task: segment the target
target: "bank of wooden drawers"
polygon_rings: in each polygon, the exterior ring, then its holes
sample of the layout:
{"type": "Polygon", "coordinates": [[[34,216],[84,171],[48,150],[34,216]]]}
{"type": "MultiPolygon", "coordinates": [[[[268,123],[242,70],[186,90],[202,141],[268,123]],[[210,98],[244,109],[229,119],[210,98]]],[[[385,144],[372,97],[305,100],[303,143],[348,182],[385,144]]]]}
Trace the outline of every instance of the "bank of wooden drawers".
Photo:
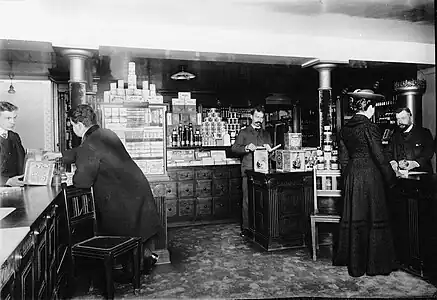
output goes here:
{"type": "Polygon", "coordinates": [[[178,187],[178,197],[181,198],[192,198],[194,195],[194,182],[192,181],[181,181],[177,183],[178,187]]]}
{"type": "Polygon", "coordinates": [[[197,204],[196,211],[198,216],[211,216],[212,214],[212,203],[211,198],[208,198],[204,199],[198,198],[197,200],[197,204]]]}
{"type": "Polygon", "coordinates": [[[212,176],[213,170],[209,169],[202,169],[200,170],[196,170],[195,173],[195,177],[197,180],[212,179],[212,176]]]}
{"type": "Polygon", "coordinates": [[[173,168],[168,171],[170,181],[165,184],[165,192],[167,200],[167,215],[169,224],[174,222],[179,223],[186,223],[209,220],[227,220],[235,218],[239,213],[234,211],[239,209],[239,203],[233,203],[241,201],[241,184],[240,165],[236,166],[219,166],[189,167],[173,168]]]}
{"type": "Polygon", "coordinates": [[[213,181],[213,194],[215,197],[219,196],[223,196],[228,195],[229,191],[228,184],[228,180],[226,179],[217,179],[213,181]]]}
{"type": "Polygon", "coordinates": [[[197,180],[195,184],[196,197],[203,198],[212,196],[212,181],[210,180],[197,180]]]}

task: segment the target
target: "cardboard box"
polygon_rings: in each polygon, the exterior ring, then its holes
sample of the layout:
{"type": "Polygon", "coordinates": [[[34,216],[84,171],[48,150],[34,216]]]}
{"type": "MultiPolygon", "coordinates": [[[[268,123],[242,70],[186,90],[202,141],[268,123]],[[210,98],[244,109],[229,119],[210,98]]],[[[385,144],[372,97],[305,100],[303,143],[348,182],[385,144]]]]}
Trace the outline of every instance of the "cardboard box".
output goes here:
{"type": "Polygon", "coordinates": [[[269,164],[268,153],[266,149],[264,148],[259,148],[254,151],[253,156],[253,168],[255,172],[269,173],[269,164]]]}
{"type": "Polygon", "coordinates": [[[158,104],[162,104],[163,102],[163,96],[159,96],[161,95],[157,96],[151,96],[147,99],[149,99],[149,103],[158,104]]]}
{"type": "Polygon", "coordinates": [[[142,102],[143,100],[142,96],[126,96],[125,98],[125,102],[142,102]]]}
{"type": "Polygon", "coordinates": [[[305,171],[305,151],[299,150],[276,150],[276,170],[283,172],[301,172],[305,171]]]}
{"type": "Polygon", "coordinates": [[[305,155],[305,171],[311,171],[316,167],[317,161],[317,148],[303,148],[302,150],[304,151],[305,155]]]}
{"type": "Polygon", "coordinates": [[[171,118],[172,116],[171,121],[172,119],[171,124],[177,125],[175,126],[179,125],[180,121],[180,114],[176,113],[171,113],[171,118]]]}
{"type": "Polygon", "coordinates": [[[117,87],[120,89],[124,89],[124,80],[118,80],[117,83],[117,87]]]}
{"type": "Polygon", "coordinates": [[[284,136],[284,149],[287,150],[300,150],[302,146],[302,134],[300,133],[285,133],[284,136]]]}
{"type": "Polygon", "coordinates": [[[183,100],[191,99],[191,92],[178,92],[178,99],[183,100]]]}
{"type": "Polygon", "coordinates": [[[180,113],[185,111],[184,101],[182,100],[173,98],[172,101],[172,112],[176,113],[180,113]]]}

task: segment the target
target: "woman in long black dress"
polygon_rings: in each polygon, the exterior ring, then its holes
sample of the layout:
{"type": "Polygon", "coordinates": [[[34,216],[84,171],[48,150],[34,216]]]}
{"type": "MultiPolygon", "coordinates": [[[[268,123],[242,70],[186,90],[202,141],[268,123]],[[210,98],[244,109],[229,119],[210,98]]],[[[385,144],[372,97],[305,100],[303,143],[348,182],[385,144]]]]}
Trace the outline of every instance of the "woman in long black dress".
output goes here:
{"type": "Polygon", "coordinates": [[[375,111],[375,100],[384,99],[382,95],[375,94],[370,90],[357,90],[349,95],[352,97],[352,107],[356,113],[341,130],[340,135],[339,151],[344,187],[344,202],[343,213],[340,224],[340,230],[337,253],[334,259],[334,265],[348,266],[348,271],[351,276],[358,277],[364,275],[387,275],[393,270],[395,257],[392,234],[389,222],[389,215],[386,200],[386,190],[395,184],[396,176],[384,155],[381,140],[381,136],[378,126],[370,121],[375,111]]]}

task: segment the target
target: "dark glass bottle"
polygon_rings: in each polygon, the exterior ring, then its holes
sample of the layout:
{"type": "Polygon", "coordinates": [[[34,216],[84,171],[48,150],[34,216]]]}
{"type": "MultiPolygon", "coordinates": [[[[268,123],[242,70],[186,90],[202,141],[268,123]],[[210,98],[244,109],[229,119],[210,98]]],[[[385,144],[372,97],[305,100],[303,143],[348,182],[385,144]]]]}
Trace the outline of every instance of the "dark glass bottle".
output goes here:
{"type": "Polygon", "coordinates": [[[183,132],[183,141],[182,146],[189,146],[188,135],[188,129],[187,125],[184,125],[183,132]]]}
{"type": "Polygon", "coordinates": [[[183,146],[183,128],[181,124],[179,124],[178,131],[178,146],[181,147],[183,146]]]}
{"type": "Polygon", "coordinates": [[[172,141],[171,146],[174,147],[178,147],[178,133],[176,128],[177,127],[173,128],[172,137],[172,141]]]}
{"type": "Polygon", "coordinates": [[[188,144],[187,146],[193,147],[194,145],[194,134],[193,127],[192,123],[189,123],[188,132],[188,137],[187,142],[188,140],[188,144]]]}

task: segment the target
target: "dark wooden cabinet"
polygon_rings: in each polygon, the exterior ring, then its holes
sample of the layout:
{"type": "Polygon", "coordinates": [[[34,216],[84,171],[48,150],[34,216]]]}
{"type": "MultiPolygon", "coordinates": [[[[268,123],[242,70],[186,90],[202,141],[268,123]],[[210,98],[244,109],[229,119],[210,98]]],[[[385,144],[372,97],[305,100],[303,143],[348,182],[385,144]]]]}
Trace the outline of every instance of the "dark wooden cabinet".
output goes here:
{"type": "Polygon", "coordinates": [[[437,234],[435,222],[437,218],[437,178],[434,176],[425,176],[406,179],[400,179],[398,183],[397,188],[393,190],[389,203],[392,220],[395,246],[398,260],[406,271],[437,282],[437,234]]]}
{"type": "Polygon", "coordinates": [[[3,264],[1,271],[2,284],[1,291],[1,299],[56,299],[64,297],[63,291],[61,287],[67,285],[68,259],[66,255],[67,243],[64,207],[62,194],[57,196],[52,202],[36,219],[29,227],[29,232],[18,246],[3,264]]]}
{"type": "Polygon", "coordinates": [[[156,197],[159,185],[165,187],[164,194],[166,201],[168,227],[198,224],[227,222],[236,220],[240,215],[240,206],[242,195],[240,165],[217,165],[215,166],[201,166],[169,168],[166,182],[159,180],[150,182],[156,197]]]}
{"type": "Polygon", "coordinates": [[[274,172],[266,174],[252,171],[247,171],[248,179],[249,201],[249,229],[252,234],[253,241],[267,251],[305,246],[309,227],[309,216],[313,198],[312,172],[287,173],[279,172],[274,172]]]}

